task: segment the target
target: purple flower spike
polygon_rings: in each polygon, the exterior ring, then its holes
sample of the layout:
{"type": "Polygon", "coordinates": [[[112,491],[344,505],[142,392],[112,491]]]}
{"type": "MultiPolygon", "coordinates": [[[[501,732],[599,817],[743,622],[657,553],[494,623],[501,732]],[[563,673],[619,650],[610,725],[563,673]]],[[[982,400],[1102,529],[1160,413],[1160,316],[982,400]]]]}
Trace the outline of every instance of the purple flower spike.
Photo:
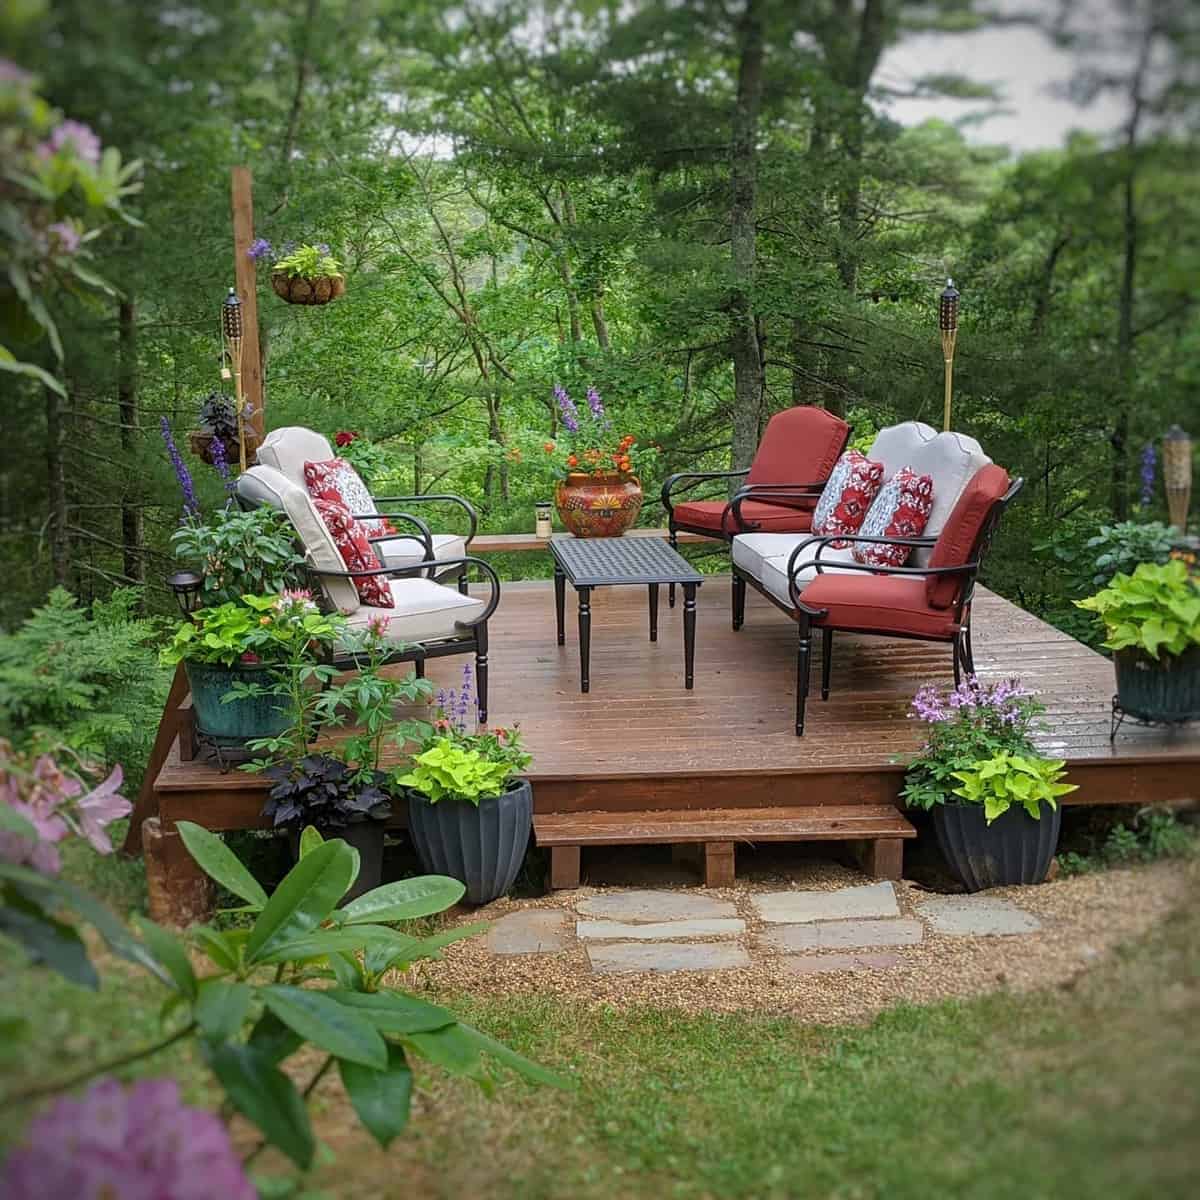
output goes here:
{"type": "Polygon", "coordinates": [[[1153,502],[1154,488],[1156,477],[1157,453],[1153,442],[1148,442],[1144,448],[1141,460],[1141,470],[1140,474],[1141,486],[1140,502],[1143,507],[1147,507],[1153,502]]]}
{"type": "Polygon", "coordinates": [[[161,419],[160,427],[163,439],[184,498],[184,518],[199,515],[200,507],[195,494],[192,478],[173,439],[168,418],[164,415],[161,419]]]}
{"type": "Polygon", "coordinates": [[[554,394],[559,406],[564,427],[570,432],[578,432],[579,428],[578,412],[574,403],[564,387],[555,384],[554,394]]]}
{"type": "Polygon", "coordinates": [[[226,490],[232,492],[236,485],[231,476],[230,467],[226,457],[225,445],[221,438],[215,437],[210,446],[210,451],[213,467],[224,482],[226,490]]]}
{"type": "Polygon", "coordinates": [[[257,262],[272,255],[272,248],[271,244],[267,239],[259,237],[254,239],[247,251],[248,257],[257,262]]]}

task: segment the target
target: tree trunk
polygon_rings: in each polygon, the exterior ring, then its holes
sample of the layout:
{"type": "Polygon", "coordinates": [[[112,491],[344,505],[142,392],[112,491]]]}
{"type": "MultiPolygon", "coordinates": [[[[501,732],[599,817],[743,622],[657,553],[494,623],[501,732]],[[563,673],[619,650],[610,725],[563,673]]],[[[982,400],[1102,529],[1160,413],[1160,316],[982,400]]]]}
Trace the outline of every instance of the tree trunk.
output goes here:
{"type": "Polygon", "coordinates": [[[66,434],[64,409],[66,404],[62,396],[47,387],[44,391],[46,406],[46,448],[48,479],[49,511],[48,529],[52,574],[55,585],[69,587],[71,562],[68,524],[68,509],[65,462],[65,448],[66,434]]]}
{"type": "MultiPolygon", "coordinates": [[[[118,400],[121,446],[125,463],[132,464],[138,443],[140,419],[137,385],[135,305],[131,299],[124,299],[119,304],[118,317],[119,372],[118,385],[118,400]]],[[[145,566],[142,549],[144,543],[143,510],[137,502],[138,496],[135,486],[135,472],[129,472],[123,482],[121,497],[121,519],[124,575],[138,584],[145,584],[145,566]]]]}
{"type": "Polygon", "coordinates": [[[748,468],[757,449],[763,388],[763,373],[754,310],[756,259],[757,134],[762,95],[764,50],[763,0],[748,0],[739,24],[740,54],[736,105],[732,125],[730,234],[731,238],[732,286],[729,302],[731,355],[734,373],[734,400],[731,469],[748,468]]]}
{"type": "Polygon", "coordinates": [[[600,348],[605,351],[609,350],[611,346],[609,331],[603,301],[603,285],[599,284],[591,303],[591,311],[594,329],[600,348]]]}

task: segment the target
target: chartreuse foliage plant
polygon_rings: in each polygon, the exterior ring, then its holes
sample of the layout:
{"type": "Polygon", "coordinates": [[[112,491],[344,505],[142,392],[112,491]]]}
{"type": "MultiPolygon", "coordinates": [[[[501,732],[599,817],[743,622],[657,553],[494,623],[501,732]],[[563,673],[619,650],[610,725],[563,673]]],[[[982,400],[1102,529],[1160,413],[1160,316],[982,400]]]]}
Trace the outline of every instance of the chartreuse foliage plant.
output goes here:
{"type": "Polygon", "coordinates": [[[304,244],[274,260],[272,269],[292,277],[298,276],[307,279],[312,279],[341,276],[340,262],[330,253],[328,246],[304,244]]]}
{"type": "MultiPolygon", "coordinates": [[[[250,927],[222,931],[200,924],[181,937],[146,919],[135,920],[139,937],[134,937],[102,907],[66,883],[22,868],[0,863],[0,876],[21,890],[22,904],[69,910],[95,925],[114,950],[151,973],[167,992],[161,1016],[167,1031],[162,1041],[121,1061],[143,1058],[185,1038],[195,1039],[202,1057],[225,1092],[227,1106],[254,1124],[264,1139],[304,1171],[314,1163],[316,1144],[305,1100],[314,1083],[335,1067],[360,1122],[385,1148],[408,1124],[413,1081],[410,1059],[418,1058],[488,1086],[488,1060],[512,1069],[531,1081],[563,1087],[566,1081],[456,1018],[453,1012],[383,983],[386,976],[419,960],[439,957],[441,946],[479,931],[474,926],[420,939],[388,926],[441,912],[461,898],[464,885],[447,877],[428,876],[384,884],[341,908],[340,901],[358,874],[358,853],[339,838],[324,842],[312,828],[303,833],[301,858],[270,897],[219,837],[192,823],[180,821],[178,829],[190,853],[211,878],[241,899],[254,920],[250,927]],[[324,1055],[303,1093],[280,1065],[308,1045],[324,1055]],[[198,971],[188,950],[200,953],[209,969],[198,971]]],[[[71,1088],[114,1065],[101,1062],[86,1074],[63,1082],[71,1088]]],[[[52,1084],[13,1099],[26,1101],[61,1090],[52,1084]]]]}
{"type": "Polygon", "coordinates": [[[1129,575],[1118,572],[1107,586],[1088,598],[1076,602],[1078,607],[1097,613],[1104,625],[1107,637],[1103,645],[1112,650],[1133,649],[1157,660],[1162,652],[1175,657],[1200,643],[1200,585],[1191,577],[1184,561],[1173,560],[1164,564],[1142,563],[1129,575]]]}
{"type": "Polygon", "coordinates": [[[1060,782],[1065,773],[1063,761],[1003,751],[969,768],[952,772],[959,783],[953,790],[954,794],[970,803],[983,805],[988,824],[1019,803],[1032,818],[1040,819],[1043,804],[1056,809],[1059,797],[1076,790],[1077,786],[1060,782]]]}
{"type": "Polygon", "coordinates": [[[457,743],[448,736],[433,738],[432,744],[413,758],[409,770],[396,775],[393,781],[397,786],[412,788],[434,804],[449,799],[457,799],[478,805],[482,799],[499,796],[512,772],[510,765],[502,760],[490,759],[480,750],[457,743]]]}

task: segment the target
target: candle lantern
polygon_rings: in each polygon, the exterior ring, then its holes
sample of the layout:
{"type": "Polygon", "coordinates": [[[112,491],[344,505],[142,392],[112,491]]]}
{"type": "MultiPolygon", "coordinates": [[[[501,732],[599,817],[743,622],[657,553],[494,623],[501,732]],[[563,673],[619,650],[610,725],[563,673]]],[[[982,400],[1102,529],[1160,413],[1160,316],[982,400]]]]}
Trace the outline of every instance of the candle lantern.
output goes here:
{"type": "Polygon", "coordinates": [[[193,613],[199,608],[203,584],[203,577],[195,572],[184,570],[171,575],[167,581],[174,595],[177,604],[182,614],[190,619],[193,613]]]}
{"type": "Polygon", "coordinates": [[[1178,528],[1181,534],[1186,534],[1192,484],[1192,438],[1177,424],[1172,426],[1163,439],[1163,474],[1170,524],[1178,528]]]}
{"type": "Polygon", "coordinates": [[[944,415],[943,430],[950,431],[953,381],[953,364],[958,324],[958,314],[960,293],[954,287],[953,280],[948,278],[946,287],[940,295],[939,312],[939,323],[944,359],[944,415]]]}
{"type": "Polygon", "coordinates": [[[235,291],[231,286],[222,307],[222,332],[234,379],[236,412],[239,450],[239,468],[243,473],[247,467],[244,401],[242,387],[242,362],[243,328],[242,305],[235,291]]]}
{"type": "Polygon", "coordinates": [[[536,507],[535,536],[548,539],[552,536],[552,515],[553,507],[551,502],[537,502],[536,507]]]}

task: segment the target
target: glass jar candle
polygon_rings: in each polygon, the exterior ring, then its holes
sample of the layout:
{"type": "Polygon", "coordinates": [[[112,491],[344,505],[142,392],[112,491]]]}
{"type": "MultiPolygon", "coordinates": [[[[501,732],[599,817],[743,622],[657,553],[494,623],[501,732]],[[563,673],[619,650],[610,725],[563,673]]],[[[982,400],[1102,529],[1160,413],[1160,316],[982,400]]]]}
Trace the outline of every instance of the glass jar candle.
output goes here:
{"type": "Polygon", "coordinates": [[[550,538],[552,534],[552,505],[548,502],[541,502],[536,505],[535,536],[542,538],[550,538]]]}

